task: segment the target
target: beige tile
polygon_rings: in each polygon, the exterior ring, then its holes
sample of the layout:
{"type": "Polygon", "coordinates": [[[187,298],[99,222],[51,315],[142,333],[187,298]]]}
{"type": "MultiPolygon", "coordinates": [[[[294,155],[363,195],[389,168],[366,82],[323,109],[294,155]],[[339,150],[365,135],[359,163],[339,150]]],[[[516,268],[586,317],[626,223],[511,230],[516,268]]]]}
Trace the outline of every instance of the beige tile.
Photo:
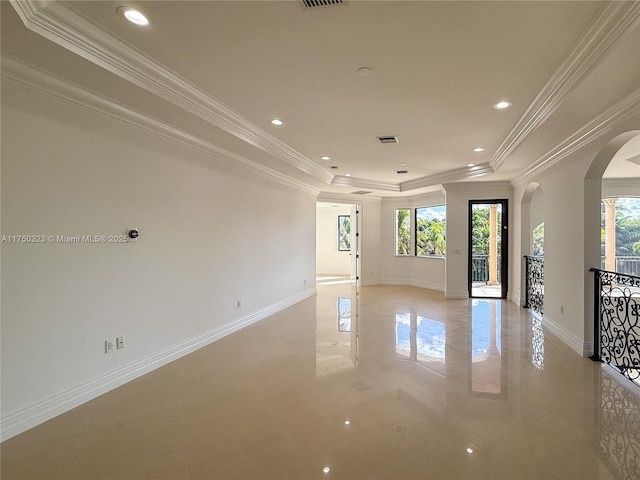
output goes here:
{"type": "Polygon", "coordinates": [[[63,479],[67,478],[75,461],[83,441],[84,434],[69,437],[40,439],[34,430],[23,434],[27,439],[16,437],[2,443],[0,449],[0,479],[5,480],[40,480],[63,479]]]}
{"type": "MultiPolygon", "coordinates": [[[[169,471],[175,473],[177,478],[188,478],[188,462],[186,433],[183,412],[179,409],[158,414],[147,414],[136,417],[129,417],[124,422],[91,431],[86,435],[71,474],[71,479],[136,478],[151,478],[152,472],[160,472],[159,465],[165,465],[169,471]],[[168,459],[175,459],[171,463],[168,459]]],[[[171,478],[169,475],[162,478],[171,478]]]]}
{"type": "Polygon", "coordinates": [[[640,478],[636,456],[640,427],[634,412],[640,411],[640,392],[625,388],[601,372],[601,366],[581,357],[546,330],[543,344],[534,345],[529,313],[511,303],[501,302],[501,331],[494,336],[478,334],[478,320],[490,310],[474,312],[471,300],[445,300],[441,293],[412,287],[366,287],[361,290],[357,323],[352,318],[353,335],[337,332],[337,296],[351,296],[349,284],[319,286],[317,296],[212,344],[2,444],[2,478],[26,480],[155,479],[260,479],[405,479],[604,480],[640,478]],[[444,322],[446,341],[443,358],[424,356],[432,339],[424,332],[410,342],[413,346],[403,353],[396,351],[396,313],[444,322]],[[533,364],[536,352],[544,352],[542,364],[533,364]]]}

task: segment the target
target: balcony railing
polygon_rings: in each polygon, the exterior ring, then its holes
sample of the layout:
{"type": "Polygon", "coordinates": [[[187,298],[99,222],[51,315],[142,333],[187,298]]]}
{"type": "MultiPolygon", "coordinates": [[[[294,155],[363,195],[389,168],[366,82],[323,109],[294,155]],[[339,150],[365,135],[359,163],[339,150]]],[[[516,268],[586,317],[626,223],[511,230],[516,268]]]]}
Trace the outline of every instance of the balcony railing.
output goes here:
{"type": "MultiPolygon", "coordinates": [[[[472,283],[487,283],[489,279],[489,266],[488,255],[472,255],[472,283]]],[[[501,279],[501,257],[499,254],[497,257],[497,273],[496,278],[501,279]]]]}
{"type": "Polygon", "coordinates": [[[619,370],[626,377],[640,385],[640,276],[635,276],[593,268],[589,270],[594,273],[594,349],[593,360],[608,363],[619,370]]]}
{"type": "Polygon", "coordinates": [[[525,256],[525,282],[525,308],[529,308],[542,316],[543,310],[544,288],[544,257],[540,256],[525,256]]]}
{"type": "MultiPolygon", "coordinates": [[[[616,272],[634,276],[640,276],[640,256],[615,256],[615,270],[616,272]]],[[[605,261],[605,257],[601,255],[601,268],[602,270],[606,269],[605,261]]]]}

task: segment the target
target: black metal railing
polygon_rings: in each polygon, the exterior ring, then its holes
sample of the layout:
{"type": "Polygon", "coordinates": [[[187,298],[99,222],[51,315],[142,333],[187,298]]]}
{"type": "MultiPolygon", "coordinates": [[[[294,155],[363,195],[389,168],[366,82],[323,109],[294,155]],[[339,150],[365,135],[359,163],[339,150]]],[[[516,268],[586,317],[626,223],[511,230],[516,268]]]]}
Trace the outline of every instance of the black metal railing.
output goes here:
{"type": "Polygon", "coordinates": [[[608,375],[602,374],[600,385],[600,423],[599,434],[595,436],[599,444],[600,456],[611,472],[615,473],[615,479],[630,480],[640,478],[640,419],[638,413],[640,409],[640,398],[608,375]]]}
{"type": "Polygon", "coordinates": [[[594,354],[590,359],[607,363],[615,367],[625,376],[640,385],[640,276],[635,276],[593,268],[589,270],[594,273],[594,354]]]}
{"type": "MultiPolygon", "coordinates": [[[[472,283],[487,283],[489,280],[489,264],[488,255],[472,255],[472,283]]],[[[496,261],[497,267],[496,278],[499,279],[501,278],[501,257],[502,256],[498,255],[496,261]]]]}
{"type": "Polygon", "coordinates": [[[525,308],[529,308],[542,316],[543,310],[544,288],[544,257],[540,256],[525,256],[525,308]]]}
{"type": "MultiPolygon", "coordinates": [[[[627,275],[640,276],[640,256],[615,256],[615,272],[622,273],[627,275]]],[[[605,256],[601,256],[601,269],[606,271],[606,264],[605,256]]]]}

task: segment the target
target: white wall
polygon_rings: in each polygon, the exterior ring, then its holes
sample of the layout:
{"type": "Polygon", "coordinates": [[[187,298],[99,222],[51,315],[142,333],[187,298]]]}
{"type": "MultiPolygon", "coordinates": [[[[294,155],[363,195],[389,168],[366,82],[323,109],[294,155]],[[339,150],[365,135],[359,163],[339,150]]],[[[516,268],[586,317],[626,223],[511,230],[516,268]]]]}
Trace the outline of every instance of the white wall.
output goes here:
{"type": "Polygon", "coordinates": [[[112,122],[61,102],[14,86],[2,86],[2,235],[120,235],[130,226],[140,230],[138,243],[120,244],[2,243],[2,419],[5,438],[103,392],[105,385],[112,387],[194,347],[221,336],[314,293],[315,225],[315,195],[238,172],[213,160],[132,127],[112,122]],[[104,354],[104,340],[125,335],[126,349],[104,354]]]}
{"type": "MultiPolygon", "coordinates": [[[[592,267],[599,268],[600,250],[600,220],[601,176],[608,162],[624,140],[634,134],[621,134],[632,130],[640,124],[640,117],[636,116],[617,126],[579,150],[538,174],[529,176],[518,182],[513,189],[516,206],[515,216],[520,217],[520,202],[527,187],[532,182],[539,184],[544,194],[541,202],[545,227],[545,272],[544,320],[546,327],[580,354],[590,354],[592,346],[593,316],[592,274],[588,270],[592,267]],[[607,143],[619,136],[623,137],[614,146],[607,143]],[[596,163],[599,163],[599,172],[592,172],[596,163]]],[[[520,230],[516,229],[515,240],[512,244],[515,257],[521,259],[523,254],[520,230]]],[[[513,262],[511,278],[520,278],[523,262],[513,262]]]]}
{"type": "MultiPolygon", "coordinates": [[[[399,208],[411,208],[412,247],[413,246],[415,225],[413,209],[417,208],[445,204],[444,194],[440,192],[435,192],[417,197],[395,198],[383,199],[381,204],[380,245],[379,257],[380,261],[380,273],[376,280],[378,284],[410,285],[444,291],[445,283],[445,258],[427,258],[412,256],[395,256],[395,211],[399,208]]],[[[450,238],[447,234],[447,256],[450,250],[450,238]]]]}
{"type": "Polygon", "coordinates": [[[351,260],[350,251],[338,251],[338,215],[350,215],[351,211],[350,206],[340,205],[335,207],[318,206],[316,217],[316,270],[317,274],[330,274],[349,275],[351,268],[351,260]]]}

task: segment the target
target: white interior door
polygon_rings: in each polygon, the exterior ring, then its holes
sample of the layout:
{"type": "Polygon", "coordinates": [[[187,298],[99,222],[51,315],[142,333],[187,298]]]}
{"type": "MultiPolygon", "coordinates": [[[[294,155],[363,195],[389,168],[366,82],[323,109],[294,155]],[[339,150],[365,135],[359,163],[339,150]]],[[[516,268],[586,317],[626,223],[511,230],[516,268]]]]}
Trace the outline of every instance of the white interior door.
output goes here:
{"type": "Polygon", "coordinates": [[[350,255],[351,264],[350,271],[350,277],[353,284],[359,285],[360,277],[360,236],[359,231],[360,231],[359,208],[357,205],[352,205],[350,215],[351,227],[350,236],[351,234],[350,245],[351,250],[350,255]]]}

